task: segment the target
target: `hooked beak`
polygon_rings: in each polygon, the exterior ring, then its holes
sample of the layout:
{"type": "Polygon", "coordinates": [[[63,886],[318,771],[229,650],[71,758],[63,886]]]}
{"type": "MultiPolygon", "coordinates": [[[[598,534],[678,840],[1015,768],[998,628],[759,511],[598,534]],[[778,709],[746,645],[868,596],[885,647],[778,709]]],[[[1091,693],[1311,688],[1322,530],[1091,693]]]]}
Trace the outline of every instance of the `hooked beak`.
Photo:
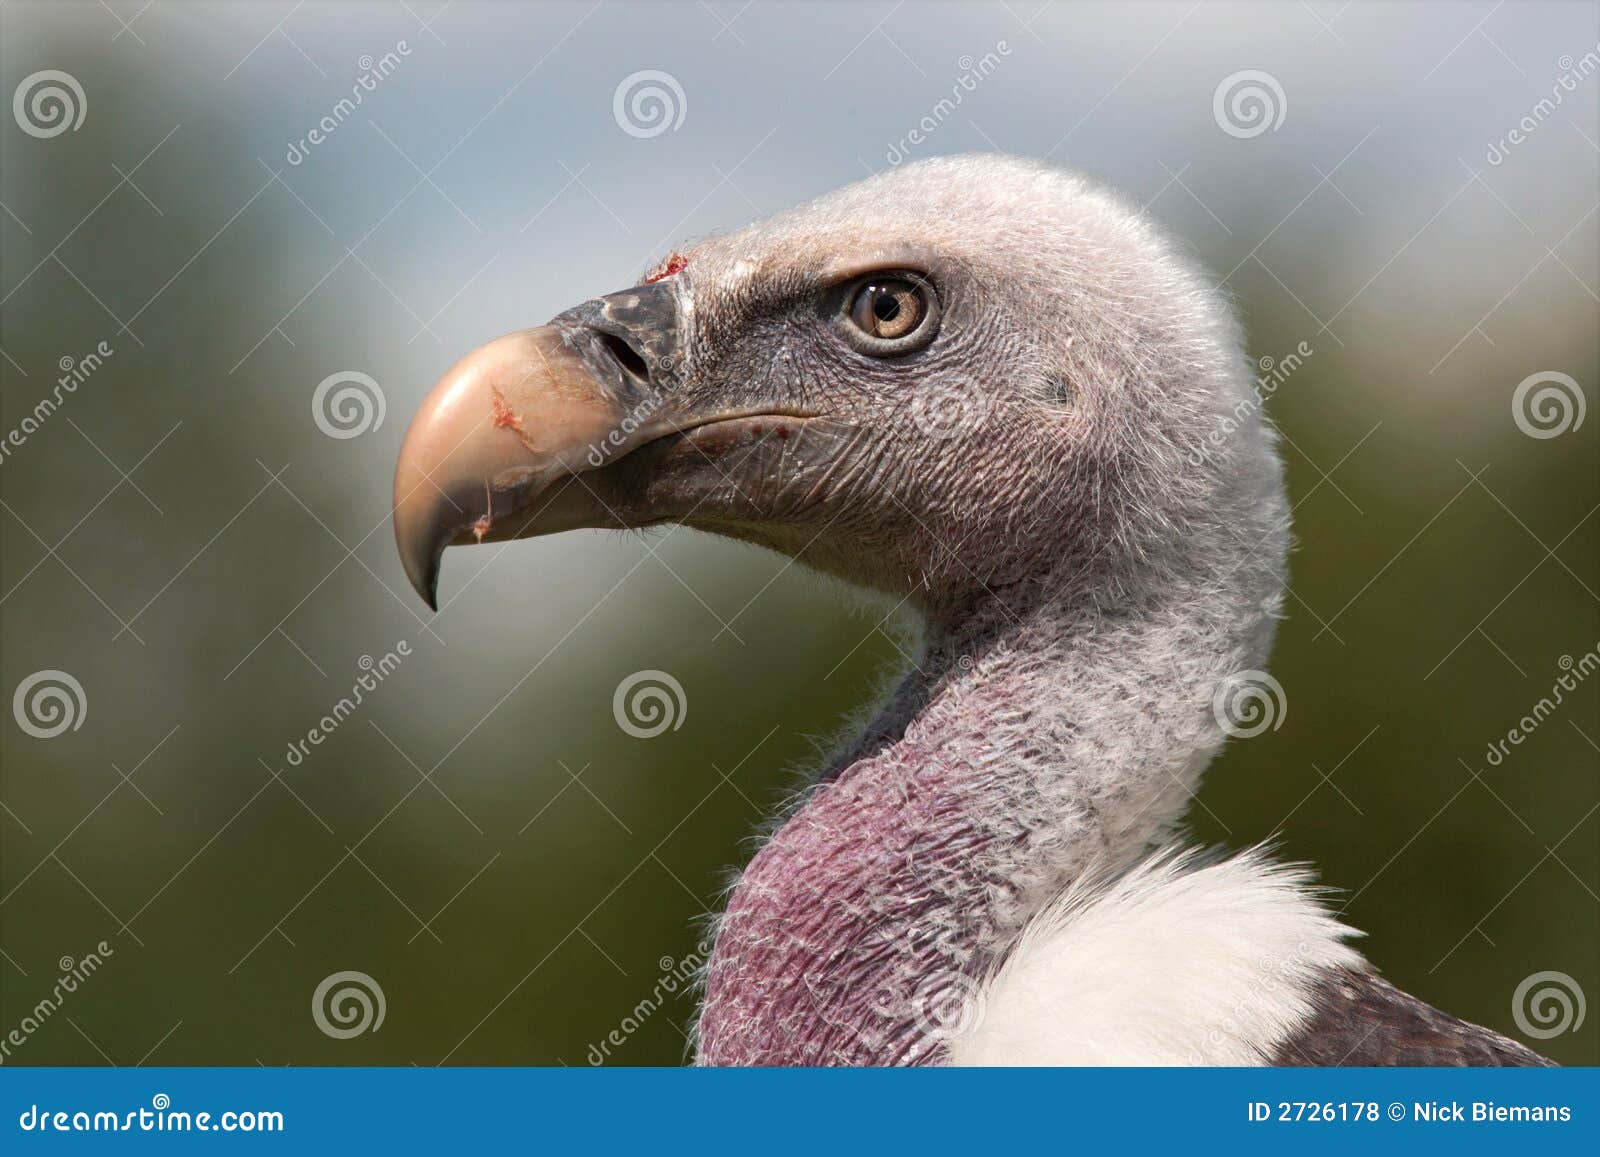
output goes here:
{"type": "Polygon", "coordinates": [[[447,372],[421,406],[406,435],[396,468],[393,517],[397,546],[409,581],[435,611],[441,557],[447,545],[502,540],[580,528],[622,525],[593,486],[580,477],[673,428],[652,414],[659,402],[658,392],[675,370],[677,347],[677,291],[661,282],[587,302],[539,328],[506,335],[470,353],[447,372]]]}

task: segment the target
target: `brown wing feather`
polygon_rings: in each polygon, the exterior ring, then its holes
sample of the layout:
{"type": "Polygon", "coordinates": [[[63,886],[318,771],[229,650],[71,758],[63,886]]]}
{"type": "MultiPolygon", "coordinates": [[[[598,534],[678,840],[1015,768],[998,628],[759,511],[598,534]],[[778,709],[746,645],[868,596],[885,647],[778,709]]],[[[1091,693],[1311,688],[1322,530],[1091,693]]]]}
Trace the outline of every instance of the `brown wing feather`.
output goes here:
{"type": "Polygon", "coordinates": [[[1317,986],[1313,999],[1317,1012],[1302,1032],[1282,1045],[1272,1063],[1290,1066],[1476,1066],[1499,1067],[1550,1066],[1554,1063],[1507,1037],[1449,1015],[1405,993],[1372,973],[1343,969],[1330,971],[1317,986]]]}

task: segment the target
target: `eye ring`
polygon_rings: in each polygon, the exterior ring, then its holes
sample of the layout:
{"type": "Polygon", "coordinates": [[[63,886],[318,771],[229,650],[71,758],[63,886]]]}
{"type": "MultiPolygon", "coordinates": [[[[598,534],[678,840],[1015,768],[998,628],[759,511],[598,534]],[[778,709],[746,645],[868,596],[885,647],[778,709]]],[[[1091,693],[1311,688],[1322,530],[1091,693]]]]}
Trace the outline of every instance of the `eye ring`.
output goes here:
{"type": "Polygon", "coordinates": [[[938,297],[931,283],[922,275],[908,271],[897,270],[872,273],[851,283],[843,295],[837,326],[847,342],[860,352],[876,357],[893,357],[912,352],[927,345],[938,332],[941,311],[938,297]]]}

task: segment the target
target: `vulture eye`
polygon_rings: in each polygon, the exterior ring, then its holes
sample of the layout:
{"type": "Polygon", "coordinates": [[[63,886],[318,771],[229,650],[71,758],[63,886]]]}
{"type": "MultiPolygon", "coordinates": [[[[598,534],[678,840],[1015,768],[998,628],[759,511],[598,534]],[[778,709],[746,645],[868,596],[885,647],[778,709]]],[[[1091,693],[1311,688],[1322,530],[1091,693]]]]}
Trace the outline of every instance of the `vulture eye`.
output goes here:
{"type": "Polygon", "coordinates": [[[874,274],[855,284],[845,298],[843,329],[846,336],[857,349],[870,355],[884,357],[907,353],[926,345],[936,333],[939,314],[937,299],[931,286],[916,274],[874,274]]]}

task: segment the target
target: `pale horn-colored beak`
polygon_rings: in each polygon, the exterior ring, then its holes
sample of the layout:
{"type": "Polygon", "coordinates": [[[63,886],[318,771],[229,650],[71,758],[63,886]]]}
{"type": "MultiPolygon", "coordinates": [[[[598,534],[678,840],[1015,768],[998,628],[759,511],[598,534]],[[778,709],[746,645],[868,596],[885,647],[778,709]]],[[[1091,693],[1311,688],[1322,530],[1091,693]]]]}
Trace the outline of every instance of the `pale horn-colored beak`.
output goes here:
{"type": "Polygon", "coordinates": [[[409,581],[434,610],[441,557],[447,545],[502,540],[580,528],[622,525],[595,487],[604,485],[594,472],[669,428],[655,411],[678,373],[678,289],[669,282],[656,282],[588,301],[539,328],[506,335],[473,351],[449,370],[427,397],[409,427],[396,467],[393,516],[397,546],[409,581]]]}
{"type": "Polygon", "coordinates": [[[448,372],[424,401],[409,429],[398,459],[394,487],[394,523],[397,545],[409,581],[435,610],[440,558],[450,543],[516,537],[534,517],[548,516],[555,522],[578,511],[539,510],[537,503],[554,482],[588,468],[584,456],[622,422],[626,403],[607,387],[553,326],[506,335],[471,352],[448,372]]]}

